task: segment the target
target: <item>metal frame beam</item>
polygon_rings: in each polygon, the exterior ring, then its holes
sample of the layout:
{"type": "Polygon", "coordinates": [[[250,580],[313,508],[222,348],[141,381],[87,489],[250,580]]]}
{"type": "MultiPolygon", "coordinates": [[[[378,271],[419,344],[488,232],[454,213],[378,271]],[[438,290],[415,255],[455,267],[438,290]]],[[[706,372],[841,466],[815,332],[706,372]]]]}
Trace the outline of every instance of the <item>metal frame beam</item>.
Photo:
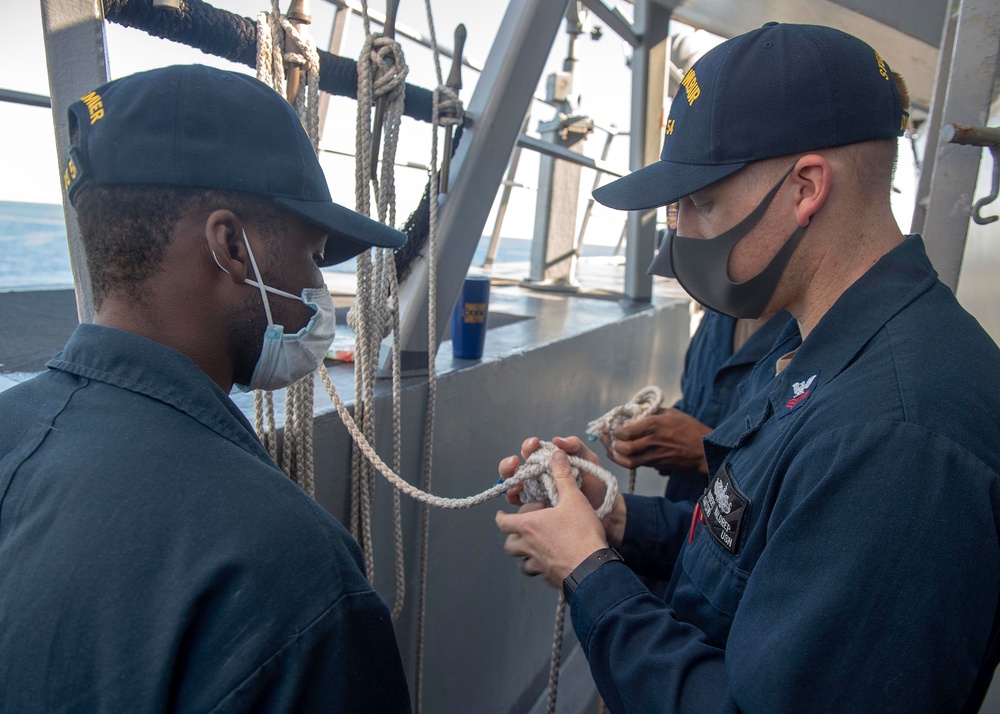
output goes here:
{"type": "MultiPolygon", "coordinates": [[[[935,90],[935,96],[944,96],[940,122],[976,126],[986,125],[998,66],[998,39],[1000,35],[1000,11],[995,0],[960,0],[954,44],[946,77],[945,91],[935,90]]],[[[932,170],[924,227],[924,235],[928,254],[942,281],[954,290],[958,283],[978,174],[981,151],[939,141],[933,163],[925,161],[922,171],[932,170]]],[[[944,73],[938,73],[939,82],[944,73]]]]}
{"type": "MultiPolygon", "coordinates": [[[[659,156],[667,64],[670,52],[668,30],[671,11],[651,0],[635,0],[635,25],[637,34],[643,38],[642,44],[634,50],[632,61],[632,101],[630,139],[630,169],[634,171],[658,160],[659,156]]],[[[627,226],[626,267],[624,292],[627,299],[636,302],[650,302],[652,297],[652,278],[646,272],[655,252],[656,209],[648,211],[633,211],[628,213],[627,226]]]]}
{"type": "MultiPolygon", "coordinates": [[[[57,170],[61,176],[68,155],[69,141],[67,109],[71,103],[108,80],[103,8],[101,0],[41,0],[43,28],[58,164],[57,170]]],[[[94,313],[90,278],[75,213],[64,193],[63,202],[79,318],[81,322],[92,322],[94,313]]]]}
{"type": "MultiPolygon", "coordinates": [[[[615,168],[604,159],[595,159],[569,150],[556,144],[522,133],[517,139],[517,146],[557,159],[562,160],[612,176],[619,177],[624,175],[621,171],[615,168]]],[[[608,136],[615,136],[610,132],[608,136]]]]}
{"type": "Polygon", "coordinates": [[[30,93],[22,92],[14,90],[0,89],[0,102],[5,102],[45,108],[51,108],[51,103],[49,97],[30,93]]]}
{"type": "MultiPolygon", "coordinates": [[[[567,6],[566,0],[511,0],[467,109],[463,139],[452,160],[449,193],[442,196],[438,220],[437,273],[437,341],[443,333],[473,257],[507,165],[513,147],[567,6]]],[[[404,371],[410,373],[426,370],[428,350],[428,264],[426,255],[415,262],[408,277],[400,286],[401,333],[400,343],[404,371]]]]}
{"type": "Polygon", "coordinates": [[[611,9],[600,0],[582,0],[583,4],[611,29],[633,48],[639,47],[643,39],[635,32],[633,26],[617,8],[611,9]]]}
{"type": "Polygon", "coordinates": [[[918,132],[924,136],[924,147],[916,189],[914,211],[911,221],[910,232],[923,234],[924,230],[930,189],[939,142],[945,96],[956,34],[958,10],[961,0],[951,0],[945,18],[940,43],[940,47],[933,91],[927,119],[918,132]]]}

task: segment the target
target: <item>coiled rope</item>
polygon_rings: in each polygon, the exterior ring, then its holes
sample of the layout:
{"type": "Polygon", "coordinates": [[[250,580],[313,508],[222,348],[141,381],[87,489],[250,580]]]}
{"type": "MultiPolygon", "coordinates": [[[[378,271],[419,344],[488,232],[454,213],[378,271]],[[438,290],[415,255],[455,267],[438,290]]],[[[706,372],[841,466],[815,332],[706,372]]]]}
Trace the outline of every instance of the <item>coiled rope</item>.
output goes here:
{"type": "MultiPolygon", "coordinates": [[[[319,55],[308,31],[295,25],[280,13],[278,0],[272,0],[270,13],[262,12],[258,15],[256,64],[258,79],[285,96],[286,90],[286,65],[300,67],[299,91],[292,101],[316,152],[319,144],[319,55]],[[295,45],[295,51],[285,52],[286,40],[295,45]]],[[[314,378],[312,374],[285,389],[285,422],[280,453],[280,468],[311,497],[315,497],[315,486],[313,452],[313,422],[314,378]]],[[[273,393],[256,390],[254,395],[255,429],[272,458],[278,463],[279,449],[274,414],[273,393]],[[267,422],[266,429],[264,423],[265,413],[267,422]]]]}
{"type": "MultiPolygon", "coordinates": [[[[597,419],[590,422],[586,432],[590,441],[598,440],[603,435],[608,435],[613,447],[615,440],[614,431],[617,427],[626,425],[655,414],[660,408],[663,402],[663,393],[660,387],[650,384],[637,392],[630,401],[625,404],[615,407],[597,419]]],[[[635,468],[629,470],[628,493],[634,492],[636,476],[635,468]]]]}

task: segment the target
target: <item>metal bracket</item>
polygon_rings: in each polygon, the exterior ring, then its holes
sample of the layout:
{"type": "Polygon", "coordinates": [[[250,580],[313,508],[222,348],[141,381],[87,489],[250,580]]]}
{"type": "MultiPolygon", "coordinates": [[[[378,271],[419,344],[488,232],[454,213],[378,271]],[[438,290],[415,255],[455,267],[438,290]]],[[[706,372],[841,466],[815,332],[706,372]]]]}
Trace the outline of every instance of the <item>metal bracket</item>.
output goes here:
{"type": "Polygon", "coordinates": [[[941,139],[947,143],[966,145],[989,148],[993,159],[993,169],[991,193],[975,202],[972,208],[972,220],[979,225],[987,225],[998,220],[997,215],[985,217],[981,214],[982,209],[997,200],[1000,195],[1000,127],[990,127],[966,126],[955,124],[948,124],[941,130],[941,139]]]}

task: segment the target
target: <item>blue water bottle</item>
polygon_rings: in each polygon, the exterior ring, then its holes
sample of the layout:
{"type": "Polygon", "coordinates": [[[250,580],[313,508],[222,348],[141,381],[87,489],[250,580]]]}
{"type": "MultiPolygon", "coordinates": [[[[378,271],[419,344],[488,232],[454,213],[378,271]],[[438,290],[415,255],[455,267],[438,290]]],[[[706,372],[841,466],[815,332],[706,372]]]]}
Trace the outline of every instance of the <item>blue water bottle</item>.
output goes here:
{"type": "Polygon", "coordinates": [[[458,359],[481,359],[483,352],[487,325],[490,279],[487,275],[470,274],[466,278],[452,316],[451,328],[454,357],[458,359]]]}

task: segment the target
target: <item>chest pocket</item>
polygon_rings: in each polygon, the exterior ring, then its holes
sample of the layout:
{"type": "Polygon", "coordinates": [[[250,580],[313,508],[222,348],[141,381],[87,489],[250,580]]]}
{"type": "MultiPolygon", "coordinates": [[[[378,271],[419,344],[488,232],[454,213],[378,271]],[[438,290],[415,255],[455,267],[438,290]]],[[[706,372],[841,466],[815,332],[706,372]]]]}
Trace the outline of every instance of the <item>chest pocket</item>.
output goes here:
{"type": "Polygon", "coordinates": [[[714,541],[705,528],[699,527],[693,542],[686,546],[681,560],[678,579],[670,604],[680,620],[689,622],[704,632],[713,646],[724,647],[736,612],[744,593],[749,574],[737,567],[732,558],[714,541]]]}

